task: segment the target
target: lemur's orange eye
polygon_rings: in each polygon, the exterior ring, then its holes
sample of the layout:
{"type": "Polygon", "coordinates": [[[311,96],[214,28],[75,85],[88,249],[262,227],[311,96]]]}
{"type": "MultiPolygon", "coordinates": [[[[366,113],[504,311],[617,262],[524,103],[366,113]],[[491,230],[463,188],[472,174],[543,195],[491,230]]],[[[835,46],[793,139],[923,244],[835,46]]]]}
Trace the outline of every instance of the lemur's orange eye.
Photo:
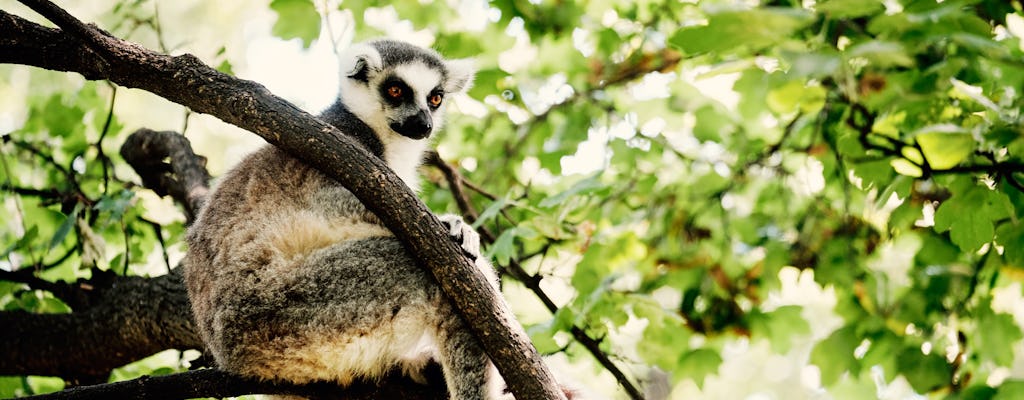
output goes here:
{"type": "Polygon", "coordinates": [[[403,92],[401,87],[397,86],[391,86],[387,88],[387,95],[393,98],[398,98],[402,96],[403,92]]]}
{"type": "Polygon", "coordinates": [[[433,94],[428,97],[428,101],[431,107],[438,107],[442,104],[443,96],[440,94],[433,94]]]}

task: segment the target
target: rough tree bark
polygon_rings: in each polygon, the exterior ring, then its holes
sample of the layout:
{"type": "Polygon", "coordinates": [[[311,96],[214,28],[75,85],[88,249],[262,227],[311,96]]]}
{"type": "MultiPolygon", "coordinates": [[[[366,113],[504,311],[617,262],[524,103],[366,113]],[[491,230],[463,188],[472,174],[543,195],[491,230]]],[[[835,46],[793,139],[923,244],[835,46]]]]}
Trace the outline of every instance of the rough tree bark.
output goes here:
{"type": "Polygon", "coordinates": [[[0,11],[0,62],[26,64],[48,69],[77,72],[89,79],[105,79],[123,86],[144,89],[197,111],[210,114],[253,132],[339,181],[366,204],[402,242],[408,251],[432,272],[474,332],[518,398],[539,399],[564,398],[551,375],[521,328],[502,301],[465,257],[455,243],[449,240],[441,223],[386,166],[337,130],[270,93],[261,85],[219,73],[189,54],[173,57],[156,53],[113,37],[97,28],[85,25],[48,1],[22,0],[28,6],[59,26],[63,30],[49,29],[0,11]]]}
{"type": "Polygon", "coordinates": [[[69,314],[33,314],[22,312],[3,312],[0,316],[0,347],[4,356],[0,358],[0,375],[17,375],[30,374],[62,377],[74,383],[93,383],[105,381],[111,369],[170,348],[201,348],[202,344],[192,324],[188,301],[179,272],[155,278],[117,276],[97,271],[89,282],[76,285],[88,299],[88,304],[77,305],[76,312],[69,314]],[[74,343],[75,348],[69,348],[68,343],[74,343]]]}

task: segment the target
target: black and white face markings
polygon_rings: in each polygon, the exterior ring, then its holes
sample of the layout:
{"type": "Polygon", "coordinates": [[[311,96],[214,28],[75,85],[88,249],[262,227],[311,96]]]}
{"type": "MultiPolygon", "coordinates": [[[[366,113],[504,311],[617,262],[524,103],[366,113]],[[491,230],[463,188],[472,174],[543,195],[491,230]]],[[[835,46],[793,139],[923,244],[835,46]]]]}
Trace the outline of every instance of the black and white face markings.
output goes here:
{"type": "MultiPolygon", "coordinates": [[[[376,131],[379,136],[389,132],[408,139],[417,140],[429,137],[443,122],[442,113],[446,95],[463,92],[471,83],[474,68],[469,60],[444,60],[434,51],[398,41],[384,39],[369,42],[358,46],[349,66],[343,67],[349,84],[343,82],[341,97],[346,106],[376,131]]],[[[380,140],[386,142],[390,140],[382,136],[380,140]]]]}
{"type": "Polygon", "coordinates": [[[396,133],[412,139],[422,139],[428,137],[437,126],[434,113],[441,107],[445,95],[441,84],[447,73],[444,61],[434,52],[405,43],[391,40],[379,40],[370,43],[378,52],[383,70],[377,88],[383,109],[387,117],[387,126],[396,133]]]}
{"type": "Polygon", "coordinates": [[[431,88],[425,86],[431,79],[437,73],[429,68],[415,68],[423,71],[409,71],[415,64],[408,66],[401,66],[392,74],[383,79],[378,89],[379,95],[390,109],[389,127],[396,132],[404,136],[414,139],[421,139],[429,136],[434,126],[433,119],[433,113],[439,109],[444,99],[444,92],[439,84],[431,88]],[[426,76],[416,76],[412,86],[398,74],[407,75],[426,72],[426,76]],[[429,90],[423,90],[424,86],[429,90]]]}

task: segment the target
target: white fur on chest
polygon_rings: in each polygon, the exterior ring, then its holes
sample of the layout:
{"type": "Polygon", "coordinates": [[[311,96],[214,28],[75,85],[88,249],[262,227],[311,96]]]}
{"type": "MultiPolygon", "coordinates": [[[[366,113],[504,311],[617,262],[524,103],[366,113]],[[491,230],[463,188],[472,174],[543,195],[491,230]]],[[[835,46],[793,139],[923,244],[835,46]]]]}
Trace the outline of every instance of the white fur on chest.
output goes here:
{"type": "Polygon", "coordinates": [[[418,192],[420,183],[420,177],[418,172],[418,168],[422,162],[429,141],[425,140],[413,140],[399,135],[385,134],[380,138],[384,147],[384,160],[388,165],[406,184],[414,192],[418,192]]]}

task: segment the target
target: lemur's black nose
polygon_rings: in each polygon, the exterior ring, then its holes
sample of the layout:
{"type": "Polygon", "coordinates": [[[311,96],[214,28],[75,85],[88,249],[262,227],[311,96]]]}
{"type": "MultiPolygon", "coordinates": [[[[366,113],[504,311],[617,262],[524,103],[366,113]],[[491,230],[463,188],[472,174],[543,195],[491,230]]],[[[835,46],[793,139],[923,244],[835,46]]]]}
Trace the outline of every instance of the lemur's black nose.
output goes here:
{"type": "Polygon", "coordinates": [[[422,139],[427,137],[431,134],[432,126],[431,117],[426,110],[422,110],[414,116],[410,116],[400,123],[392,123],[390,126],[394,131],[404,136],[414,139],[422,139]]]}

